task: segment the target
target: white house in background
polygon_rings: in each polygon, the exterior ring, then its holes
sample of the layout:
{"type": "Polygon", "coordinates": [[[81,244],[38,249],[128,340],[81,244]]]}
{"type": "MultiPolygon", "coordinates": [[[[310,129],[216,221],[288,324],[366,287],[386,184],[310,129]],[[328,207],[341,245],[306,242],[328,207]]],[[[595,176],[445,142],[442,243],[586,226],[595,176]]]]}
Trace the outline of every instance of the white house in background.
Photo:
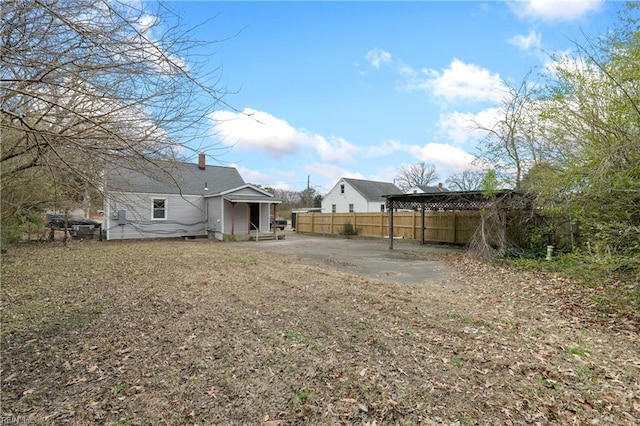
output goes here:
{"type": "Polygon", "coordinates": [[[162,160],[149,162],[144,171],[118,167],[105,171],[105,202],[103,227],[107,240],[173,237],[210,237],[222,240],[245,240],[259,232],[270,232],[270,216],[276,217],[276,208],[281,202],[270,193],[245,182],[235,168],[205,165],[205,154],[200,154],[198,164],[162,160]]]}
{"type": "Polygon", "coordinates": [[[407,194],[427,193],[432,193],[449,192],[449,190],[443,187],[443,183],[438,183],[438,186],[417,185],[413,187],[406,191],[407,194]]]}
{"type": "Polygon", "coordinates": [[[325,197],[322,201],[322,213],[329,213],[373,212],[384,212],[386,203],[382,195],[401,194],[403,191],[392,183],[348,178],[341,178],[325,197]]]}

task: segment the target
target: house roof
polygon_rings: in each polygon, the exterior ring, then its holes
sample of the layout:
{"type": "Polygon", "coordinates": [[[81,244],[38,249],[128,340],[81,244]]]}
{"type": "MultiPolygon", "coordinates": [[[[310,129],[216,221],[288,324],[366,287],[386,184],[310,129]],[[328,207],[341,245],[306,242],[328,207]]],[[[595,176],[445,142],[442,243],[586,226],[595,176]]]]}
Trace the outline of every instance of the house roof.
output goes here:
{"type": "Polygon", "coordinates": [[[197,164],[163,160],[154,160],[146,163],[138,169],[134,170],[122,167],[116,167],[106,172],[106,187],[110,191],[148,193],[161,194],[206,195],[220,193],[227,190],[245,185],[244,181],[237,170],[231,167],[214,166],[206,165],[203,171],[197,164]]]}
{"type": "Polygon", "coordinates": [[[437,186],[417,185],[415,186],[425,193],[432,193],[449,192],[449,190],[445,188],[437,186]]]}
{"type": "Polygon", "coordinates": [[[399,194],[403,192],[397,186],[392,183],[348,178],[342,178],[342,180],[350,185],[368,201],[379,201],[383,195],[392,194],[399,194]]]}

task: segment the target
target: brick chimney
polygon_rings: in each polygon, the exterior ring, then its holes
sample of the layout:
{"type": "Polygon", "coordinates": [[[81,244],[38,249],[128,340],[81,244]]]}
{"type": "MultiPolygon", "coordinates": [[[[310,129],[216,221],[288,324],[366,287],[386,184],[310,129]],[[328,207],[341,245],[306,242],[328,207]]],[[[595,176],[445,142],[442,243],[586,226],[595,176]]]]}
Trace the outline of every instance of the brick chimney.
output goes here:
{"type": "Polygon", "coordinates": [[[204,153],[200,153],[198,159],[198,168],[201,170],[205,170],[206,166],[206,158],[204,153]]]}

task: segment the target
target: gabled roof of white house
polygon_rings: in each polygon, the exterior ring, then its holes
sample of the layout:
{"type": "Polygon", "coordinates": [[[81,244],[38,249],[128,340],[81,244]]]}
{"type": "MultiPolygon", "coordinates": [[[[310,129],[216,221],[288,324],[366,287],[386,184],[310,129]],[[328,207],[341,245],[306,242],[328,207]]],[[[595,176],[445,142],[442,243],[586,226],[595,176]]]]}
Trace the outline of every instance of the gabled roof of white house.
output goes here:
{"type": "Polygon", "coordinates": [[[402,190],[392,183],[375,181],[347,178],[342,178],[341,180],[349,184],[368,201],[379,201],[383,195],[396,194],[401,194],[402,190]]]}
{"type": "Polygon", "coordinates": [[[449,190],[441,186],[441,184],[438,186],[418,185],[415,186],[420,189],[423,193],[432,193],[449,192],[449,190]]]}
{"type": "Polygon", "coordinates": [[[202,169],[196,164],[175,161],[155,160],[145,164],[142,169],[136,170],[120,167],[112,168],[106,172],[106,183],[107,191],[164,194],[202,195],[216,194],[245,185],[244,181],[237,170],[231,167],[213,166],[207,165],[202,169]]]}

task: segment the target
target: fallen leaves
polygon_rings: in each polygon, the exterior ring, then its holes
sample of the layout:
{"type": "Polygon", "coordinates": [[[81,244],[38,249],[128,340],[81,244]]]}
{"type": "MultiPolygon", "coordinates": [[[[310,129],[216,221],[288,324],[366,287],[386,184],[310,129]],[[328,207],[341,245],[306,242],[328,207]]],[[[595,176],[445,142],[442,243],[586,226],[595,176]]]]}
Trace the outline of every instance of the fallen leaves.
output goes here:
{"type": "Polygon", "coordinates": [[[476,263],[456,254],[441,257],[451,264],[450,284],[408,285],[365,279],[291,261],[285,267],[267,254],[206,242],[169,242],[165,241],[69,246],[75,256],[60,256],[49,246],[13,249],[2,266],[3,279],[2,294],[11,293],[2,310],[2,407],[11,413],[27,413],[38,421],[57,420],[73,424],[112,423],[222,424],[226,423],[276,425],[303,423],[330,424],[536,424],[571,423],[632,424],[640,420],[640,340],[632,322],[612,322],[572,282],[509,268],[476,263]],[[81,261],[87,268],[78,268],[69,259],[81,261]],[[118,277],[105,286],[103,276],[118,277]],[[36,259],[39,268],[24,268],[36,259]],[[252,259],[245,263],[228,259],[252,259]]]}

